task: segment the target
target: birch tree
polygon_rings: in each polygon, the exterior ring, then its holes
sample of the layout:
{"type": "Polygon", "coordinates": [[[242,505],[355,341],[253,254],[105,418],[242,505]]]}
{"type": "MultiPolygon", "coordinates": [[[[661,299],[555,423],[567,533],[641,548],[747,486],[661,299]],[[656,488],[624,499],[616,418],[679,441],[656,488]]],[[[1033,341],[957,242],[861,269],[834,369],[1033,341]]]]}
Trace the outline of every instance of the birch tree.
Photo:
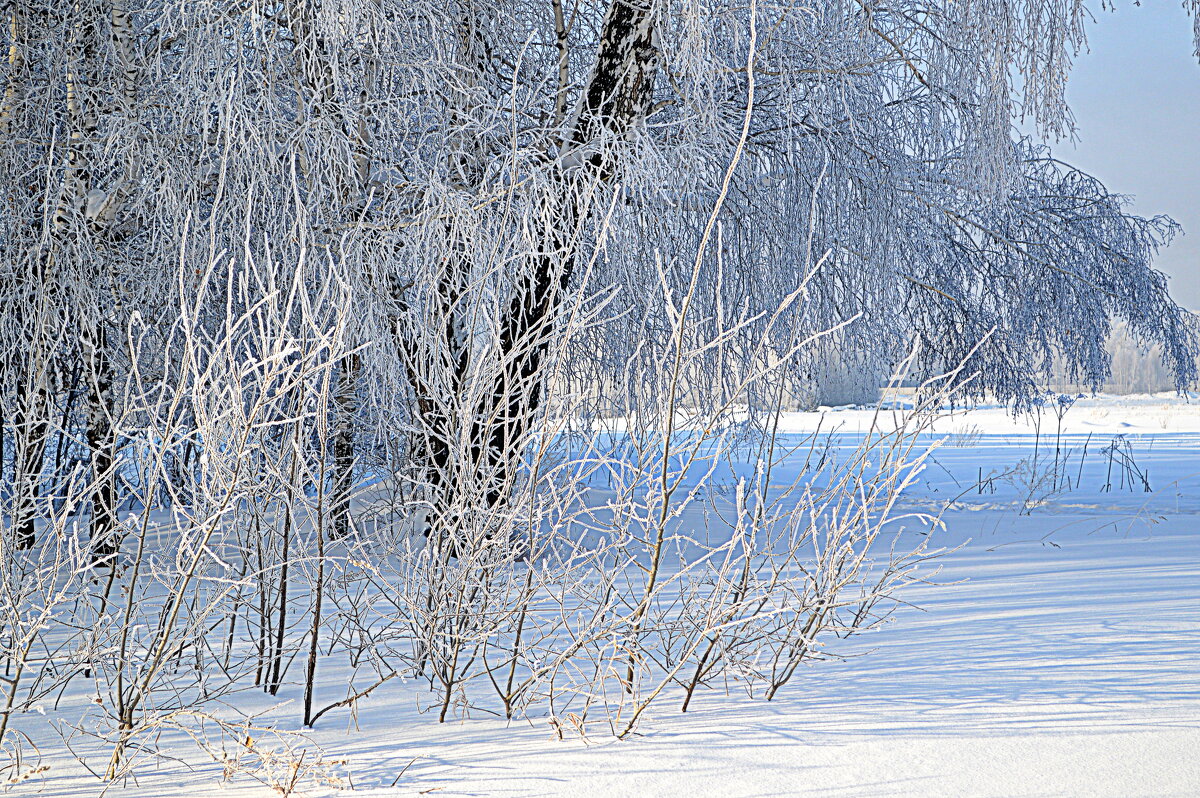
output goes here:
{"type": "MultiPolygon", "coordinates": [[[[1174,232],[1173,222],[1129,216],[1120,197],[1013,132],[1014,117],[1029,117],[1048,142],[1071,130],[1062,92],[1089,13],[1082,0],[981,0],[965,3],[834,0],[809,5],[637,2],[568,5],[560,2],[313,0],[261,3],[83,0],[72,5],[6,2],[2,108],[5,215],[0,237],[5,275],[5,451],[18,538],[28,544],[46,484],[46,443],[64,441],[92,473],[91,530],[101,557],[112,555],[124,441],[113,435],[132,355],[122,339],[132,317],[163,321],[190,287],[170,278],[179,263],[221,263],[217,284],[270,251],[279,265],[326,256],[356,285],[329,446],[337,535],[348,535],[355,469],[400,472],[427,508],[430,531],[451,541],[508,502],[552,393],[590,396],[590,414],[633,415],[640,411],[608,388],[632,366],[649,371],[679,348],[667,319],[681,300],[699,309],[686,331],[693,343],[711,338],[730,312],[747,319],[716,346],[693,348],[704,365],[689,376],[688,403],[719,405],[734,390],[756,412],[767,412],[780,394],[744,386],[740,373],[786,356],[789,402],[811,389],[822,346],[791,352],[791,334],[763,350],[758,344],[778,308],[800,340],[836,327],[840,360],[885,371],[917,342],[926,374],[965,362],[971,391],[1022,404],[1058,356],[1079,382],[1099,386],[1109,373],[1104,341],[1115,318],[1141,341],[1159,345],[1179,387],[1195,379],[1196,335],[1151,260],[1174,232]],[[567,315],[603,306],[604,321],[556,339],[567,315]]],[[[208,303],[208,323],[244,310],[228,297],[208,303]]]]}
{"type": "MultiPolygon", "coordinates": [[[[941,404],[990,395],[1021,409],[1051,375],[1098,388],[1111,372],[1105,341],[1114,322],[1159,352],[1178,389],[1196,381],[1197,332],[1152,261],[1177,230],[1172,220],[1129,215],[1123,197],[1053,156],[1053,144],[1072,129],[1063,91],[1090,9],[1080,0],[823,0],[805,5],[715,0],[416,0],[0,1],[0,472],[8,659],[18,674],[4,683],[5,719],[88,678],[105,689],[84,717],[112,749],[98,771],[118,779],[160,730],[246,688],[301,695],[306,726],[406,674],[427,679],[444,720],[472,705],[482,684],[507,718],[544,706],[552,721],[595,707],[616,735],[630,734],[651,703],[677,686],[686,710],[699,688],[730,677],[771,699],[829,638],[870,628],[933,556],[927,540],[900,546],[901,496],[926,461],[918,440],[941,404]],[[898,365],[929,392],[903,429],[875,427],[843,461],[808,440],[812,462],[782,491],[774,474],[781,411],[813,402],[832,356],[846,370],[887,378],[898,365]],[[336,655],[372,679],[322,706],[322,658],[336,655]],[[730,488],[716,474],[741,447],[752,454],[730,488]],[[364,482],[391,494],[386,514],[355,497],[364,482]],[[83,557],[71,530],[82,520],[92,542],[83,557]],[[1037,138],[1017,135],[1015,119],[1030,120],[1037,138]]],[[[224,718],[228,739],[241,746],[249,731],[224,718]]]]}

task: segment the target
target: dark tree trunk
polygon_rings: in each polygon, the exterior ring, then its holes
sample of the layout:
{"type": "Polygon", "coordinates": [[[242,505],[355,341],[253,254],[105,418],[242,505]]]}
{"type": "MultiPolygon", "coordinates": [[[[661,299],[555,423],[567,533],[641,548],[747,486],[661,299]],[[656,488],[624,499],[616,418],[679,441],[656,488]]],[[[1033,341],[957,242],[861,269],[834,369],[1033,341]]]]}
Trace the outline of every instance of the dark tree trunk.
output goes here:
{"type": "MultiPolygon", "coordinates": [[[[543,402],[546,356],[554,333],[554,320],[574,270],[579,230],[587,223],[587,211],[581,210],[573,177],[560,176],[561,193],[556,226],[519,281],[500,326],[498,345],[501,367],[496,382],[469,419],[454,418],[441,411],[430,394],[429,386],[413,373],[419,355],[406,343],[424,433],[415,454],[424,471],[431,491],[432,510],[427,526],[449,539],[447,553],[456,555],[460,520],[451,516],[449,509],[455,479],[468,478],[476,490],[482,487],[485,514],[504,503],[521,458],[521,447],[543,402]],[[453,463],[453,444],[462,423],[470,424],[471,462],[464,464],[453,463]]],[[[610,142],[625,138],[647,111],[652,96],[657,57],[653,42],[653,16],[648,2],[614,0],[605,18],[594,66],[572,128],[563,143],[564,150],[583,150],[587,173],[607,183],[619,166],[610,142]],[[611,149],[587,151],[603,139],[611,149]]],[[[467,374],[468,345],[461,344],[454,328],[458,284],[452,280],[443,287],[444,310],[456,392],[467,374]]]]}
{"type": "Polygon", "coordinates": [[[112,377],[103,328],[98,323],[96,329],[85,331],[81,338],[84,344],[87,382],[87,441],[91,459],[94,484],[92,495],[91,539],[93,564],[114,566],[120,543],[116,529],[117,504],[115,467],[116,461],[116,444],[112,422],[112,377]]]}
{"type": "Polygon", "coordinates": [[[33,547],[36,538],[35,527],[37,512],[37,501],[40,494],[42,469],[49,427],[46,417],[49,402],[44,388],[29,386],[25,379],[19,383],[17,402],[17,412],[14,416],[14,489],[12,516],[16,548],[24,550],[33,547]]]}
{"type": "Polygon", "coordinates": [[[336,427],[333,445],[334,455],[334,486],[332,508],[332,535],[336,538],[342,538],[349,534],[351,517],[351,501],[354,483],[353,474],[355,462],[355,428],[358,404],[357,383],[361,371],[358,354],[350,354],[343,359],[336,398],[336,427]]]}

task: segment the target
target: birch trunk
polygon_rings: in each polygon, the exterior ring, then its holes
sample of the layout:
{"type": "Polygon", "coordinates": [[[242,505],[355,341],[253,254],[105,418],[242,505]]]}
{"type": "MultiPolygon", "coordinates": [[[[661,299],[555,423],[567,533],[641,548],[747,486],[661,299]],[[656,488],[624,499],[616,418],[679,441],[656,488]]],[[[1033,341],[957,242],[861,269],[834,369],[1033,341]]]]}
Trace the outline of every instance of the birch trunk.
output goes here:
{"type": "MultiPolygon", "coordinates": [[[[594,65],[563,147],[566,161],[582,154],[583,174],[558,176],[559,205],[550,214],[557,222],[523,272],[501,321],[498,339],[499,375],[469,419],[470,462],[456,471],[474,484],[457,486],[482,499],[481,511],[488,514],[506,500],[518,467],[524,442],[543,403],[546,357],[555,331],[554,321],[574,271],[581,229],[589,222],[591,205],[579,200],[579,186],[609,182],[619,166],[620,145],[647,112],[654,85],[656,57],[652,8],[648,2],[613,1],[605,17],[594,65]]],[[[448,516],[445,507],[460,504],[450,499],[456,475],[451,452],[461,420],[443,412],[425,410],[423,447],[424,463],[434,506],[428,523],[451,540],[447,550],[455,555],[458,519],[448,516]]],[[[468,370],[468,349],[461,331],[449,326],[445,337],[452,343],[454,390],[459,390],[468,370]]],[[[437,398],[428,396],[428,384],[414,383],[419,408],[438,408],[437,398]]],[[[454,308],[464,275],[443,287],[445,308],[454,308]]],[[[453,312],[444,312],[449,325],[455,322],[453,312]]],[[[562,30],[561,11],[556,16],[556,28],[562,30]]]]}
{"type": "Polygon", "coordinates": [[[35,525],[46,444],[50,426],[46,420],[49,409],[48,397],[44,388],[22,381],[18,386],[17,409],[13,419],[14,441],[14,469],[12,521],[15,532],[14,540],[18,549],[31,549],[36,538],[35,525]]]}
{"type": "Polygon", "coordinates": [[[117,533],[117,497],[115,468],[117,461],[117,443],[113,425],[113,378],[107,350],[107,338],[101,325],[97,324],[95,329],[86,330],[82,338],[85,365],[87,413],[87,442],[91,457],[93,479],[91,531],[92,553],[95,564],[114,566],[121,542],[117,533]]]}

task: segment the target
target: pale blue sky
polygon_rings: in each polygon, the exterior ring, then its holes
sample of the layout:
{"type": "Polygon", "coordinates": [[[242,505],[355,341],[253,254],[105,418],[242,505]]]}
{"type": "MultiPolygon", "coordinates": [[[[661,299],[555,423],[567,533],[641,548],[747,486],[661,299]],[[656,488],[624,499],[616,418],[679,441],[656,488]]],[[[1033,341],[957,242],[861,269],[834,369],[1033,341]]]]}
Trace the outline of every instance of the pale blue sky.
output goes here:
{"type": "Polygon", "coordinates": [[[1147,0],[1139,7],[1126,0],[1111,12],[1094,11],[1097,22],[1088,26],[1089,52],[1081,53],[1068,85],[1068,98],[1076,117],[1078,141],[1073,145],[1065,141],[1052,146],[1056,156],[1100,178],[1111,191],[1135,196],[1134,211],[1142,215],[1167,214],[1183,225],[1185,234],[1160,254],[1157,267],[1169,275],[1172,293],[1179,303],[1200,312],[1200,65],[1194,55],[1192,22],[1177,0],[1147,0]]]}

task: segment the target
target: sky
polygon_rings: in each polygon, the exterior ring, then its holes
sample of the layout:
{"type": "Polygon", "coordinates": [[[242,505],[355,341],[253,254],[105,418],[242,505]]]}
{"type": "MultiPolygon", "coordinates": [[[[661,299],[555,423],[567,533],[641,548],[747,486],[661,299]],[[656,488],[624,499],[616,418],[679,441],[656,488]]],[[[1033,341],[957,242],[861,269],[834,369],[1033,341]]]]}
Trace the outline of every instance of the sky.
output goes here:
{"type": "Polygon", "coordinates": [[[1160,254],[1155,267],[1169,275],[1171,292],[1178,303],[1200,312],[1200,63],[1194,55],[1192,20],[1177,0],[1144,0],[1140,8],[1131,0],[1123,0],[1114,11],[1099,11],[1099,3],[1092,4],[1097,22],[1088,26],[1089,52],[1080,53],[1066,93],[1075,116],[1077,141],[1052,144],[1055,156],[1101,179],[1110,191],[1134,196],[1133,211],[1141,215],[1167,214],[1182,225],[1185,233],[1160,254]]]}

